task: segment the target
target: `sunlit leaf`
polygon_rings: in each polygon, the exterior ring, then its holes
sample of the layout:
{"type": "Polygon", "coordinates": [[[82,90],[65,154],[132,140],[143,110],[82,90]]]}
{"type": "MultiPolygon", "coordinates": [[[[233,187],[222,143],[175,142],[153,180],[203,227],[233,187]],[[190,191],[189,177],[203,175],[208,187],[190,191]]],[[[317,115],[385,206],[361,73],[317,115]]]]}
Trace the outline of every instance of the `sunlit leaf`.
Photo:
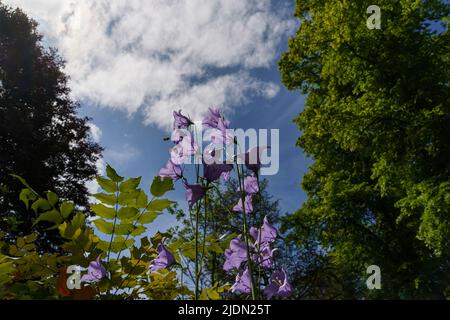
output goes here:
{"type": "Polygon", "coordinates": [[[141,177],[137,177],[139,178],[130,178],[120,184],[119,189],[122,192],[126,192],[135,190],[139,185],[141,180],[141,177]]]}
{"type": "Polygon", "coordinates": [[[115,226],[115,234],[120,235],[126,235],[130,234],[133,230],[134,228],[132,224],[128,223],[120,223],[115,226]]]}
{"type": "Polygon", "coordinates": [[[20,195],[19,194],[19,199],[24,203],[27,209],[29,209],[29,202],[34,200],[36,199],[36,195],[29,189],[22,189],[20,195]]]}
{"type": "Polygon", "coordinates": [[[113,223],[107,222],[102,219],[99,219],[94,221],[95,226],[97,227],[100,232],[107,234],[112,234],[113,228],[113,223]]]}
{"type": "Polygon", "coordinates": [[[133,191],[124,192],[120,192],[118,200],[120,205],[125,206],[131,205],[135,205],[138,197],[139,197],[140,193],[140,191],[138,190],[131,190],[133,191]]]}
{"type": "Polygon", "coordinates": [[[58,196],[53,192],[47,192],[47,199],[49,203],[52,207],[54,207],[58,201],[58,196]]]}
{"type": "Polygon", "coordinates": [[[131,231],[131,236],[136,236],[140,235],[146,231],[146,228],[142,226],[137,226],[137,228],[136,226],[132,232],[131,231]]]}
{"type": "Polygon", "coordinates": [[[98,216],[107,219],[114,219],[115,215],[115,211],[113,208],[105,206],[106,205],[100,204],[93,204],[95,205],[91,205],[91,210],[98,216]]]}
{"type": "Polygon", "coordinates": [[[119,190],[118,189],[117,183],[111,180],[107,179],[103,177],[97,177],[96,179],[100,187],[104,190],[109,193],[113,193],[119,190]]]}
{"type": "Polygon", "coordinates": [[[51,206],[47,199],[39,198],[31,205],[32,210],[36,213],[38,212],[38,209],[40,209],[43,211],[45,211],[51,209],[51,206]]]}
{"type": "Polygon", "coordinates": [[[62,203],[60,207],[60,211],[64,219],[68,218],[73,211],[74,209],[74,205],[72,202],[68,202],[66,201],[62,203]]]}
{"type": "Polygon", "coordinates": [[[161,213],[160,212],[148,211],[142,214],[138,220],[139,223],[144,224],[152,223],[161,213]]]}
{"type": "Polygon", "coordinates": [[[63,218],[58,210],[54,209],[53,210],[42,213],[39,216],[35,221],[33,225],[35,225],[40,222],[43,221],[50,222],[56,224],[60,224],[63,220],[63,218]]]}
{"type": "Polygon", "coordinates": [[[177,203],[166,199],[155,199],[149,204],[148,209],[150,211],[162,211],[166,209],[171,205],[177,203]]]}
{"type": "Polygon", "coordinates": [[[136,206],[139,208],[143,208],[147,207],[148,203],[148,198],[144,191],[142,190],[140,190],[139,194],[136,200],[136,206]]]}
{"type": "Polygon", "coordinates": [[[94,197],[103,203],[107,205],[115,205],[117,201],[117,199],[115,195],[114,194],[110,194],[98,193],[93,195],[94,197]]]}
{"type": "Polygon", "coordinates": [[[121,207],[118,212],[118,218],[122,220],[125,219],[129,219],[135,217],[139,212],[139,210],[135,208],[131,207],[121,207]]]}
{"type": "Polygon", "coordinates": [[[152,195],[156,197],[160,197],[164,195],[165,193],[169,191],[174,190],[173,185],[173,180],[169,178],[165,178],[161,179],[161,177],[157,176],[156,176],[153,181],[150,190],[152,195]]]}
{"type": "Polygon", "coordinates": [[[116,171],[108,164],[107,163],[106,172],[107,175],[112,181],[117,182],[122,182],[124,178],[118,175],[116,171]]]}

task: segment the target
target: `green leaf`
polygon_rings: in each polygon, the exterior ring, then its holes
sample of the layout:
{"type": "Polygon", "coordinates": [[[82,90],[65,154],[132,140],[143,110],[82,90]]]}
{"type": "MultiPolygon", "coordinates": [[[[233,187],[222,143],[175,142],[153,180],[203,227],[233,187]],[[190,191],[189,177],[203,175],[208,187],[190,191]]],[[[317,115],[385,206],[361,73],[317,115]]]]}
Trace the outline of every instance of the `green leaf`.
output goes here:
{"type": "MultiPolygon", "coordinates": [[[[121,236],[117,236],[111,244],[111,251],[115,253],[117,253],[120,251],[125,250],[129,248],[133,245],[135,240],[131,238],[125,241],[125,239],[121,236]]],[[[106,241],[100,240],[97,245],[97,248],[105,252],[107,252],[110,246],[110,243],[106,241]]]]}
{"type": "Polygon", "coordinates": [[[113,193],[119,190],[118,189],[117,183],[111,180],[107,179],[103,177],[97,177],[96,179],[100,187],[104,190],[109,193],[113,193]]]}
{"type": "Polygon", "coordinates": [[[139,223],[144,224],[152,223],[161,213],[159,212],[152,211],[148,211],[144,213],[143,213],[138,220],[139,223]]]}
{"type": "Polygon", "coordinates": [[[47,199],[51,206],[54,207],[56,206],[54,205],[56,205],[58,201],[58,197],[55,193],[50,191],[51,192],[47,192],[47,199]]]}
{"type": "Polygon", "coordinates": [[[16,240],[17,246],[19,248],[23,248],[25,245],[25,239],[21,237],[17,238],[17,242],[16,240]]]}
{"type": "Polygon", "coordinates": [[[121,207],[118,212],[118,218],[122,220],[125,219],[129,219],[135,217],[139,212],[139,210],[135,208],[131,207],[121,207]]]}
{"type": "Polygon", "coordinates": [[[148,198],[144,191],[142,190],[140,190],[140,192],[136,200],[136,206],[139,208],[146,208],[148,204],[148,198]]]}
{"type": "Polygon", "coordinates": [[[37,213],[39,208],[40,209],[43,211],[46,211],[51,209],[51,206],[47,199],[40,198],[34,202],[31,206],[32,210],[36,213],[37,213]]]}
{"type": "Polygon", "coordinates": [[[180,246],[180,250],[181,252],[184,256],[194,260],[195,258],[195,245],[193,241],[192,241],[184,243],[180,246]]]}
{"type": "Polygon", "coordinates": [[[105,206],[106,205],[100,204],[93,204],[95,205],[91,205],[91,210],[98,216],[103,218],[112,220],[115,216],[115,211],[113,208],[105,206]]]}
{"type": "Polygon", "coordinates": [[[148,238],[149,237],[144,237],[140,239],[141,246],[142,248],[146,248],[150,246],[150,242],[148,238]]]}
{"type": "Polygon", "coordinates": [[[107,205],[115,205],[117,200],[116,196],[113,194],[98,193],[93,195],[94,197],[103,203],[107,205]]]}
{"type": "Polygon", "coordinates": [[[119,187],[119,190],[122,192],[134,191],[139,186],[141,179],[141,177],[136,177],[138,178],[131,178],[121,183],[119,187]]]}
{"type": "Polygon", "coordinates": [[[119,223],[121,224],[117,224],[115,228],[115,234],[120,235],[128,235],[132,232],[134,228],[132,224],[128,223],[119,223]]]}
{"type": "Polygon", "coordinates": [[[94,220],[94,223],[100,232],[107,234],[112,234],[113,228],[113,223],[107,222],[102,219],[97,219],[99,220],[94,220]]]}
{"type": "Polygon", "coordinates": [[[107,163],[106,171],[107,175],[112,181],[117,182],[122,182],[124,178],[118,175],[116,171],[108,164],[107,163]]]}
{"type": "Polygon", "coordinates": [[[17,179],[27,188],[34,192],[32,188],[30,186],[25,179],[17,175],[13,174],[9,175],[17,179]]]}
{"type": "Polygon", "coordinates": [[[206,237],[207,246],[206,248],[208,252],[212,251],[213,252],[220,254],[224,252],[224,251],[220,245],[220,243],[214,236],[210,235],[206,237]]]}
{"type": "Polygon", "coordinates": [[[164,238],[168,238],[172,235],[166,232],[164,233],[162,233],[158,231],[151,239],[151,242],[154,247],[156,247],[163,239],[164,238]]]}
{"type": "Polygon", "coordinates": [[[75,228],[84,228],[85,226],[85,222],[86,218],[84,214],[80,212],[77,212],[74,217],[73,217],[71,221],[71,225],[75,228]]]}
{"type": "Polygon", "coordinates": [[[121,192],[119,195],[118,201],[120,205],[125,206],[131,205],[135,205],[140,194],[140,191],[138,190],[132,190],[134,191],[125,192],[121,192]]]}
{"type": "Polygon", "coordinates": [[[142,226],[139,226],[137,227],[132,231],[131,236],[137,236],[145,232],[146,230],[146,228],[142,226]]]}
{"type": "Polygon", "coordinates": [[[203,289],[199,298],[199,300],[218,300],[220,299],[220,295],[217,291],[217,289],[213,287],[214,288],[205,288],[203,289]]]}
{"type": "Polygon", "coordinates": [[[29,189],[22,189],[20,195],[19,194],[19,199],[24,203],[27,209],[29,209],[29,202],[34,200],[36,199],[36,195],[29,189]]]}
{"type": "Polygon", "coordinates": [[[31,243],[37,240],[38,235],[37,233],[33,233],[31,234],[24,237],[26,238],[24,238],[27,244],[31,243]]]}
{"type": "Polygon", "coordinates": [[[176,202],[168,200],[169,199],[156,199],[152,201],[151,202],[148,207],[148,210],[151,211],[162,211],[168,208],[168,207],[176,202]]]}
{"type": "Polygon", "coordinates": [[[67,219],[74,210],[74,205],[72,202],[68,202],[66,201],[62,203],[60,207],[60,211],[64,219],[67,219]]]}
{"type": "Polygon", "coordinates": [[[63,218],[58,210],[54,209],[53,210],[45,212],[39,215],[39,216],[35,221],[33,225],[33,226],[42,221],[51,222],[55,224],[60,224],[63,220],[63,218]]]}
{"type": "Polygon", "coordinates": [[[150,189],[152,195],[156,197],[160,197],[164,195],[165,193],[169,191],[174,190],[173,180],[169,178],[165,178],[161,179],[161,177],[157,176],[155,176],[150,189]]]}

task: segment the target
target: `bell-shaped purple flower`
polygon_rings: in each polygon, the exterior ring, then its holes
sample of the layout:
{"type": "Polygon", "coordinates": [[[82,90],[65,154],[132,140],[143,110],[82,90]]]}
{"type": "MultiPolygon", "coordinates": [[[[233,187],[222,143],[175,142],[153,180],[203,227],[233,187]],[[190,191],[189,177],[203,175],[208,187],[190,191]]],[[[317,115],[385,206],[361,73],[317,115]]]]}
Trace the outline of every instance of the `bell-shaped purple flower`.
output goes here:
{"type": "Polygon", "coordinates": [[[180,143],[185,137],[191,137],[192,135],[192,133],[186,129],[176,129],[172,132],[170,140],[176,144],[180,143]]]}
{"type": "Polygon", "coordinates": [[[256,177],[252,175],[253,176],[249,176],[245,177],[244,182],[244,189],[247,194],[255,194],[259,192],[259,190],[258,181],[256,177]]]}
{"type": "Polygon", "coordinates": [[[251,227],[249,231],[251,236],[254,238],[257,243],[270,243],[275,241],[277,236],[277,230],[274,226],[269,223],[267,216],[264,217],[264,218],[262,227],[260,229],[253,227],[251,227]]]}
{"type": "Polygon", "coordinates": [[[219,121],[222,120],[223,124],[228,128],[229,124],[229,122],[224,119],[219,110],[220,109],[209,108],[207,113],[204,118],[202,124],[206,127],[214,129],[217,129],[219,125],[219,121]]]}
{"type": "Polygon", "coordinates": [[[268,243],[263,243],[260,248],[255,248],[255,253],[252,258],[252,260],[256,260],[263,268],[267,270],[272,268],[273,264],[273,253],[274,253],[276,249],[271,249],[270,244],[268,243]]]}
{"type": "Polygon", "coordinates": [[[164,245],[160,243],[157,248],[158,255],[157,258],[152,261],[149,266],[149,270],[152,274],[160,269],[169,268],[175,261],[175,259],[173,255],[164,245]]]}
{"type": "Polygon", "coordinates": [[[271,148],[267,146],[261,147],[258,146],[251,149],[247,152],[244,154],[238,155],[242,162],[243,161],[247,168],[248,169],[252,171],[257,175],[261,167],[261,161],[262,155],[264,151],[271,148]]]}
{"type": "Polygon", "coordinates": [[[176,129],[185,129],[189,127],[189,126],[194,123],[187,117],[182,114],[181,110],[177,111],[179,112],[174,111],[173,113],[174,121],[173,128],[176,129]]]}
{"type": "Polygon", "coordinates": [[[288,281],[287,275],[284,269],[282,269],[273,273],[271,277],[269,285],[264,289],[264,293],[265,293],[268,299],[270,299],[275,296],[285,298],[290,296],[293,292],[293,287],[288,281]]]}
{"type": "Polygon", "coordinates": [[[181,166],[174,163],[169,159],[166,164],[165,167],[161,168],[159,172],[159,176],[162,178],[168,178],[176,180],[180,179],[183,175],[182,169],[181,166]]]}
{"type": "Polygon", "coordinates": [[[232,287],[231,288],[231,292],[250,293],[251,291],[251,276],[249,271],[248,268],[246,270],[242,271],[236,276],[236,280],[232,287]]]}
{"type": "Polygon", "coordinates": [[[194,184],[190,185],[186,183],[184,184],[186,191],[186,199],[188,203],[190,208],[200,200],[202,199],[202,198],[206,193],[206,189],[202,186],[199,184],[194,184]]]}
{"type": "Polygon", "coordinates": [[[100,260],[100,256],[94,261],[90,262],[87,270],[87,274],[83,275],[81,279],[81,282],[91,283],[100,281],[102,278],[106,277],[107,272],[105,268],[101,263],[100,260]]]}
{"type": "Polygon", "coordinates": [[[171,150],[170,152],[171,156],[171,160],[174,164],[179,165],[180,165],[191,156],[195,154],[196,153],[198,149],[198,145],[197,144],[191,136],[184,136],[171,150]]]}
{"type": "MultiPolygon", "coordinates": [[[[248,214],[252,212],[253,212],[252,195],[247,195],[246,194],[244,203],[245,207],[245,212],[248,214]]],[[[238,212],[243,212],[244,210],[242,202],[242,198],[240,198],[237,204],[233,207],[233,211],[238,212]]]]}
{"type": "Polygon", "coordinates": [[[238,269],[243,262],[247,261],[247,254],[245,242],[243,241],[241,235],[236,238],[231,240],[229,249],[226,249],[225,254],[225,262],[223,268],[226,272],[234,268],[238,269]]]}
{"type": "Polygon", "coordinates": [[[233,169],[233,165],[231,164],[225,164],[227,163],[219,164],[214,163],[209,165],[208,164],[204,164],[204,176],[209,183],[217,180],[221,177],[223,173],[229,172],[233,169]]]}

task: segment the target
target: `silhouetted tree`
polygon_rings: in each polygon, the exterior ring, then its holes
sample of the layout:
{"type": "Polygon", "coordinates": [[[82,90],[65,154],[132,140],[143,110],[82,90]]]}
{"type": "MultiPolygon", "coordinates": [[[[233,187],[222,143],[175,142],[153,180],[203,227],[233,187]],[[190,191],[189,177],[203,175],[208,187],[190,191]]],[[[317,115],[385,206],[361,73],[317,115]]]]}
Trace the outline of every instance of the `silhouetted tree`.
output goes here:
{"type": "MultiPolygon", "coordinates": [[[[19,202],[19,193],[22,186],[10,174],[21,175],[39,193],[49,190],[55,191],[63,198],[72,200],[78,205],[83,206],[87,205],[88,194],[84,183],[96,174],[95,163],[101,155],[102,148],[91,139],[89,133],[88,118],[80,118],[76,112],[79,105],[69,97],[70,90],[67,83],[67,77],[63,72],[64,63],[55,50],[46,48],[42,44],[42,37],[37,31],[37,24],[18,9],[14,10],[0,3],[0,181],[1,185],[0,202],[0,231],[4,232],[7,240],[14,236],[30,233],[35,213],[26,209],[23,203],[19,202]]],[[[40,230],[41,236],[38,243],[42,249],[53,250],[58,242],[58,233],[40,230]]]]}

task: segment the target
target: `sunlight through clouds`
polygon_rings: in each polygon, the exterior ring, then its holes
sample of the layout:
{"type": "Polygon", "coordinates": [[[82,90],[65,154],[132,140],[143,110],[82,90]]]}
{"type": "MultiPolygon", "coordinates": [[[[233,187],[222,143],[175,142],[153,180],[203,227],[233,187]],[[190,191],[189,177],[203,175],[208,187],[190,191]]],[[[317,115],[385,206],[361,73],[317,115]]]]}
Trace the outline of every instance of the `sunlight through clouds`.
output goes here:
{"type": "Polygon", "coordinates": [[[133,0],[129,1],[85,0],[76,1],[64,0],[7,0],[7,4],[21,7],[41,24],[40,30],[46,35],[48,43],[56,46],[67,62],[66,70],[71,78],[71,86],[75,98],[101,107],[124,111],[128,115],[139,115],[143,117],[143,122],[167,129],[172,121],[172,110],[182,108],[193,117],[198,118],[212,105],[217,105],[229,112],[236,108],[241,107],[253,97],[273,98],[278,92],[278,87],[275,83],[258,79],[251,74],[254,69],[273,67],[278,57],[277,48],[281,41],[296,28],[295,21],[285,18],[285,9],[280,3],[267,0],[215,0],[155,1],[133,0]]]}

